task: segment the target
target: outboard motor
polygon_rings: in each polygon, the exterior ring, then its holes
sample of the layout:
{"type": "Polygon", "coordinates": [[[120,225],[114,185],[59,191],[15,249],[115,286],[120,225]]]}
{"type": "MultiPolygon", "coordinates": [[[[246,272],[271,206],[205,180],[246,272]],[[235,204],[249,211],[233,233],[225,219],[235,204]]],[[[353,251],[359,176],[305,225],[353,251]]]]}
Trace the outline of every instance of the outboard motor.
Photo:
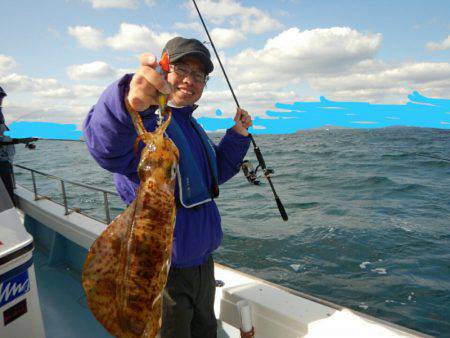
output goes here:
{"type": "Polygon", "coordinates": [[[25,229],[2,181],[0,178],[0,277],[0,337],[28,337],[45,338],[44,328],[37,290],[35,271],[33,263],[33,238],[25,229]]]}

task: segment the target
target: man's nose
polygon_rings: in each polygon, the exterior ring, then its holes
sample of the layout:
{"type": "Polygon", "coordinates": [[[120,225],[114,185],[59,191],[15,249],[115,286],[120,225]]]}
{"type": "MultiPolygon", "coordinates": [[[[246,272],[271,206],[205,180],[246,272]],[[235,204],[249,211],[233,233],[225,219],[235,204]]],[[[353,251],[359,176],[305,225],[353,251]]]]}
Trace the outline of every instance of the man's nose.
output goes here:
{"type": "Polygon", "coordinates": [[[190,72],[184,76],[183,81],[183,82],[191,84],[194,84],[195,82],[193,75],[193,74],[194,73],[190,72]]]}

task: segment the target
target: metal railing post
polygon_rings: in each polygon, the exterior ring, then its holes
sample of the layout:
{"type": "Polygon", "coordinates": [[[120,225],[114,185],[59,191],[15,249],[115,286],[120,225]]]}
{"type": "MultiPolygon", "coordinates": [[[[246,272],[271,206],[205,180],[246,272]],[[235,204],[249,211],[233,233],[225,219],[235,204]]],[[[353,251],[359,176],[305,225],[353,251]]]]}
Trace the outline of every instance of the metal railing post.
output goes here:
{"type": "Polygon", "coordinates": [[[111,221],[110,216],[109,204],[107,194],[107,192],[103,192],[104,199],[105,211],[107,223],[108,225],[111,221]]]}
{"type": "MultiPolygon", "coordinates": [[[[36,170],[17,164],[13,164],[14,167],[20,168],[31,172],[33,186],[34,200],[39,200],[38,193],[37,183],[36,179],[35,174],[41,175],[49,179],[57,180],[61,182],[61,186],[63,201],[63,205],[65,209],[65,215],[68,215],[71,211],[68,205],[67,196],[65,188],[66,183],[84,188],[89,190],[103,193],[104,201],[106,220],[109,224],[111,221],[111,217],[108,196],[108,194],[115,196],[119,196],[116,192],[95,187],[86,185],[81,183],[68,180],[43,172],[36,170]]],[[[81,209],[77,208],[73,208],[72,210],[92,218],[97,219],[81,212],[81,209]]],[[[56,201],[51,198],[46,196],[50,200],[62,206],[62,204],[56,201]]],[[[103,217],[100,221],[104,223],[105,219],[103,217]]]]}
{"type": "Polygon", "coordinates": [[[29,170],[31,171],[33,187],[34,196],[34,200],[37,200],[38,199],[37,194],[37,189],[35,177],[34,170],[29,170]]]}
{"type": "Polygon", "coordinates": [[[64,206],[65,210],[65,215],[67,215],[70,213],[68,212],[67,199],[66,194],[64,181],[62,180],[60,180],[61,184],[63,199],[64,206]]]}
{"type": "Polygon", "coordinates": [[[12,176],[13,184],[13,188],[15,189],[17,188],[16,183],[15,173],[14,168],[15,167],[11,166],[12,170],[12,176]]]}

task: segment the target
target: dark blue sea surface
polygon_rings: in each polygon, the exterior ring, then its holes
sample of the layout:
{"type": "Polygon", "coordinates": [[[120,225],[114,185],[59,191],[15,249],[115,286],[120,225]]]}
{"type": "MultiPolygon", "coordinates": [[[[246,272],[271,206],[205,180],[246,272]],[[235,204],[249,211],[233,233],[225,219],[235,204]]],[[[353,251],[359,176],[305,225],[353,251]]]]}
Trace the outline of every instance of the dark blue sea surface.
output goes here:
{"type": "MultiPolygon", "coordinates": [[[[281,285],[426,333],[440,337],[450,337],[450,162],[438,158],[450,159],[450,131],[437,129],[392,127],[381,129],[333,129],[309,130],[287,135],[256,135],[255,139],[262,151],[268,166],[274,169],[273,182],[289,216],[289,222],[282,221],[267,182],[262,178],[260,187],[249,184],[241,173],[222,186],[218,204],[221,212],[224,237],[222,245],[214,256],[218,262],[281,285]]],[[[94,162],[81,142],[39,141],[34,152],[18,146],[15,163],[81,183],[113,190],[112,176],[94,162]]],[[[68,185],[69,205],[104,220],[103,195],[68,185]]],[[[38,192],[62,202],[59,181],[46,179],[37,174],[38,192]]],[[[16,181],[32,189],[30,173],[17,168],[16,181]]],[[[109,198],[113,216],[118,214],[124,207],[118,198],[109,198]]],[[[256,165],[251,149],[247,157],[256,165]]],[[[214,135],[213,139],[217,142],[220,135],[214,135]]]]}

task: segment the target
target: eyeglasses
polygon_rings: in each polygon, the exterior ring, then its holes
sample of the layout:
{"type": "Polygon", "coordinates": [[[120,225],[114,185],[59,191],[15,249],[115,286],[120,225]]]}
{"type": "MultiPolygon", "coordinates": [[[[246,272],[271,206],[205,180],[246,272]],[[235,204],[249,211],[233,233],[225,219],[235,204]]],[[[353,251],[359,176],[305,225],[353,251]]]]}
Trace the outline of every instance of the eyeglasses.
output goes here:
{"type": "Polygon", "coordinates": [[[206,74],[204,72],[192,69],[186,65],[184,64],[170,64],[170,72],[174,72],[179,75],[185,77],[191,74],[194,81],[195,82],[199,84],[206,84],[210,77],[206,74]]]}

